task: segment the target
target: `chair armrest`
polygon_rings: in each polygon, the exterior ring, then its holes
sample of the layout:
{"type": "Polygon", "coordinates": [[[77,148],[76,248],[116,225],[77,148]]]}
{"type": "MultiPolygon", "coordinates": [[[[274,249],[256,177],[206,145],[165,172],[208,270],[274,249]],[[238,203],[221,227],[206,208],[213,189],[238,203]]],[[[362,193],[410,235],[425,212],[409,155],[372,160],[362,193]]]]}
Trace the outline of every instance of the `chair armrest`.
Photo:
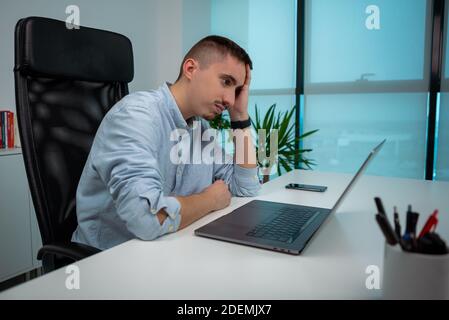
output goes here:
{"type": "Polygon", "coordinates": [[[38,252],[37,259],[42,261],[43,256],[47,254],[58,255],[77,261],[85,258],[94,254],[101,252],[101,250],[90,246],[73,242],[68,243],[59,243],[44,245],[38,252]]]}

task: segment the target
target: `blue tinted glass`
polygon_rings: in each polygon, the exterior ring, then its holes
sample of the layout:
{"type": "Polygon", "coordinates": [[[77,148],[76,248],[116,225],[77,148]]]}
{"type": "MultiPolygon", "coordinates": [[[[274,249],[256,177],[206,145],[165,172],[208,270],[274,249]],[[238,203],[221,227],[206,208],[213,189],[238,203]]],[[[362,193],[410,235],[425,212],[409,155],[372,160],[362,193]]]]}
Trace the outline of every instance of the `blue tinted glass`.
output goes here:
{"type": "Polygon", "coordinates": [[[251,90],[270,89],[279,89],[294,88],[296,79],[296,46],[295,42],[296,36],[296,0],[211,0],[211,33],[226,36],[234,40],[240,45],[247,50],[253,62],[252,83],[251,90]]]}
{"type": "Polygon", "coordinates": [[[436,147],[435,170],[435,179],[449,181],[449,78],[449,73],[448,44],[449,36],[447,18],[449,9],[446,5],[445,20],[444,50],[443,57],[443,64],[444,75],[442,80],[441,91],[438,108],[437,116],[436,139],[435,143],[436,147]]]}
{"type": "Polygon", "coordinates": [[[374,146],[386,137],[387,143],[369,167],[368,173],[379,175],[417,178],[422,179],[424,175],[426,148],[426,127],[428,96],[428,82],[430,39],[430,2],[423,0],[342,0],[338,1],[306,0],[305,61],[306,78],[305,84],[304,130],[321,129],[318,133],[304,141],[304,146],[313,148],[312,156],[318,164],[317,169],[327,171],[355,172],[374,146]],[[342,82],[350,83],[343,87],[342,82]]]}
{"type": "Polygon", "coordinates": [[[425,55],[426,39],[425,41],[427,4],[425,0],[341,0],[337,1],[319,0],[306,0],[306,81],[314,83],[321,82],[341,82],[354,81],[361,78],[372,80],[401,80],[422,79],[425,72],[425,61],[429,58],[425,55]],[[372,5],[377,7],[378,11],[373,11],[372,5]]]}
{"type": "Polygon", "coordinates": [[[441,93],[439,112],[438,134],[438,138],[436,142],[438,152],[436,158],[435,179],[440,180],[445,180],[449,181],[449,92],[446,92],[441,93]]]}
{"type": "MultiPolygon", "coordinates": [[[[296,83],[296,0],[211,0],[211,33],[225,36],[231,38],[248,51],[253,63],[252,79],[250,88],[249,107],[249,116],[255,120],[255,107],[257,104],[261,121],[265,116],[270,105],[277,104],[277,112],[285,112],[291,109],[295,103],[294,90],[296,83]]],[[[228,145],[227,150],[232,150],[232,146],[228,145]]]]}
{"type": "Polygon", "coordinates": [[[308,95],[305,100],[306,106],[304,118],[305,130],[319,129],[320,131],[304,140],[304,147],[313,148],[312,157],[317,163],[317,169],[321,171],[350,172],[355,172],[359,167],[373,147],[386,138],[387,142],[368,168],[367,173],[377,175],[416,178],[420,179],[424,178],[425,156],[426,118],[428,93],[379,93],[377,94],[354,94],[308,95]]]}
{"type": "Polygon", "coordinates": [[[248,0],[211,0],[211,34],[224,36],[232,39],[245,49],[248,49],[248,16],[249,4],[248,0]]]}

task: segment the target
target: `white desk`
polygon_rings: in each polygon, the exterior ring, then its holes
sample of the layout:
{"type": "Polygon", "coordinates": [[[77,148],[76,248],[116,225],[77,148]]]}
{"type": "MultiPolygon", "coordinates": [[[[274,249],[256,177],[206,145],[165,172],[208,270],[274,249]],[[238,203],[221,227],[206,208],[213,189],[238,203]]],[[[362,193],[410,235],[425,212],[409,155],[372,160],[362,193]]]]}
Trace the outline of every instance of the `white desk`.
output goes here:
{"type": "MultiPolygon", "coordinates": [[[[374,218],[375,207],[373,197],[381,196],[387,210],[392,211],[393,205],[398,205],[403,222],[407,204],[412,204],[414,209],[426,216],[435,208],[440,209],[438,231],[445,239],[449,240],[449,183],[364,176],[358,183],[336,214],[330,217],[318,231],[300,256],[296,256],[193,236],[194,230],[254,198],[233,198],[230,207],[209,215],[183,230],[151,242],[133,240],[76,263],[80,271],[80,289],[69,290],[64,286],[68,275],[63,268],[1,293],[0,299],[189,299],[311,299],[382,298],[381,290],[367,289],[365,283],[367,276],[365,270],[368,265],[377,265],[382,272],[383,252],[383,238],[374,218]]],[[[301,171],[293,171],[264,185],[259,199],[308,205],[331,207],[350,179],[352,175],[301,171]],[[288,182],[295,182],[328,185],[328,190],[324,193],[289,190],[283,188],[288,182]]],[[[421,217],[419,229],[423,222],[421,217]]]]}

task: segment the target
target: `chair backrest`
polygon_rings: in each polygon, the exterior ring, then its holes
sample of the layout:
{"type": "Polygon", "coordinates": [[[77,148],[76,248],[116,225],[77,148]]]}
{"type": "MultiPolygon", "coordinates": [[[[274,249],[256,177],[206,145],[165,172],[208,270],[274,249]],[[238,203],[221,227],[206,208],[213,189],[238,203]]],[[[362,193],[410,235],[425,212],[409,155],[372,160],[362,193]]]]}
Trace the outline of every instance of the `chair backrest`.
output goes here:
{"type": "Polygon", "coordinates": [[[72,234],[77,225],[76,214],[76,189],[96,132],[105,114],[114,104],[128,93],[128,84],[134,76],[132,45],[127,37],[113,32],[84,27],[69,29],[65,22],[41,17],[29,17],[18,21],[15,31],[15,86],[17,115],[23,155],[30,189],[42,239],[44,245],[59,242],[69,242],[72,234]]]}

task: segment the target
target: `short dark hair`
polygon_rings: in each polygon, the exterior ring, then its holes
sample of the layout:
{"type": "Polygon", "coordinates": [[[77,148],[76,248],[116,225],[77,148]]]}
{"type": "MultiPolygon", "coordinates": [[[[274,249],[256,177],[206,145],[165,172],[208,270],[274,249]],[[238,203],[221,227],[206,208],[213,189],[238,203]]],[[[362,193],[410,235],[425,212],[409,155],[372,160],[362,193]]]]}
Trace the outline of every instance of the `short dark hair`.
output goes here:
{"type": "Polygon", "coordinates": [[[211,35],[202,39],[191,48],[185,56],[181,64],[177,81],[180,79],[183,73],[183,65],[187,59],[193,58],[199,61],[202,67],[207,67],[211,62],[215,62],[213,54],[215,54],[222,58],[229,54],[245,64],[248,64],[251,70],[253,68],[251,59],[246,51],[235,42],[225,37],[215,35],[211,35]]]}

